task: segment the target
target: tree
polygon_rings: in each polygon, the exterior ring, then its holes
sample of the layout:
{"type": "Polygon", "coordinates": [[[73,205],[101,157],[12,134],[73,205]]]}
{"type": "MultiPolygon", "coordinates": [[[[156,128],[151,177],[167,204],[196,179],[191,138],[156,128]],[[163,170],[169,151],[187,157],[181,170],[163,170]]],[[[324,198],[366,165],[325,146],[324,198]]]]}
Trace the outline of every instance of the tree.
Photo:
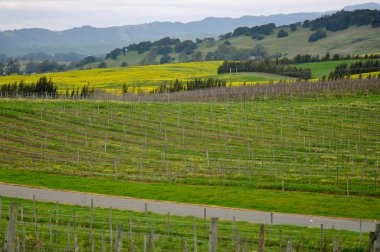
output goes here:
{"type": "Polygon", "coordinates": [[[120,55],[126,52],[122,49],[117,48],[113,50],[104,57],[107,59],[109,59],[110,58],[114,60],[120,55]]]}
{"type": "Polygon", "coordinates": [[[107,68],[108,67],[106,63],[107,62],[102,61],[98,66],[98,68],[107,68]]]}
{"type": "Polygon", "coordinates": [[[237,28],[233,31],[232,36],[235,37],[243,35],[247,35],[247,36],[251,35],[251,31],[249,27],[239,27],[237,28]]]}
{"type": "Polygon", "coordinates": [[[16,59],[10,59],[7,64],[6,66],[5,73],[7,75],[15,74],[19,74],[21,73],[20,70],[20,65],[18,60],[16,59]]]}
{"type": "Polygon", "coordinates": [[[74,65],[77,67],[81,67],[87,64],[96,62],[97,61],[96,57],[92,56],[88,56],[86,57],[74,65]]]}
{"type": "Polygon", "coordinates": [[[305,20],[303,23],[302,27],[305,28],[309,28],[311,24],[310,25],[310,20],[305,20]]]}
{"type": "Polygon", "coordinates": [[[297,31],[297,24],[291,24],[290,27],[291,31],[293,32],[297,31]]]}
{"type": "Polygon", "coordinates": [[[121,67],[127,67],[128,65],[129,64],[125,61],[123,61],[121,65],[121,67]]]}
{"type": "Polygon", "coordinates": [[[157,50],[157,54],[166,55],[172,52],[173,50],[173,48],[169,45],[164,45],[162,46],[158,46],[156,50],[157,50]]]}
{"type": "Polygon", "coordinates": [[[214,59],[214,53],[212,52],[208,52],[205,58],[205,61],[213,61],[214,59]]]}
{"type": "Polygon", "coordinates": [[[288,36],[288,32],[284,31],[285,30],[280,30],[277,35],[277,38],[281,38],[286,37],[288,36]]]}
{"type": "Polygon", "coordinates": [[[5,70],[5,66],[3,62],[0,62],[0,76],[4,75],[5,70]]]}
{"type": "Polygon", "coordinates": [[[123,94],[129,93],[128,92],[128,87],[125,82],[122,87],[122,90],[123,94]]]}
{"type": "Polygon", "coordinates": [[[318,29],[317,31],[310,36],[308,41],[311,42],[315,42],[326,37],[327,35],[325,31],[321,29],[318,29]]]}
{"type": "Polygon", "coordinates": [[[180,40],[178,39],[171,39],[170,37],[166,37],[164,38],[163,38],[159,40],[154,42],[153,45],[154,46],[166,46],[175,45],[180,43],[180,40]]]}
{"type": "Polygon", "coordinates": [[[196,43],[190,40],[187,40],[180,43],[175,46],[175,51],[179,53],[185,51],[186,49],[186,54],[191,54],[194,49],[196,49],[197,46],[196,43]]]}
{"type": "Polygon", "coordinates": [[[252,55],[256,56],[260,56],[264,58],[268,56],[268,53],[266,49],[263,45],[259,44],[258,44],[253,48],[252,55]]]}
{"type": "Polygon", "coordinates": [[[216,42],[214,38],[206,38],[203,40],[203,44],[206,46],[204,47],[210,47],[214,46],[216,42]]]}
{"type": "Polygon", "coordinates": [[[29,62],[26,66],[25,70],[26,74],[37,73],[38,66],[39,64],[35,62],[29,62]]]}
{"type": "Polygon", "coordinates": [[[172,58],[168,55],[164,55],[160,60],[160,64],[164,64],[168,63],[172,61],[172,58]]]}
{"type": "Polygon", "coordinates": [[[194,55],[194,61],[202,61],[203,60],[202,55],[202,53],[198,51],[198,53],[197,51],[194,55]]]}

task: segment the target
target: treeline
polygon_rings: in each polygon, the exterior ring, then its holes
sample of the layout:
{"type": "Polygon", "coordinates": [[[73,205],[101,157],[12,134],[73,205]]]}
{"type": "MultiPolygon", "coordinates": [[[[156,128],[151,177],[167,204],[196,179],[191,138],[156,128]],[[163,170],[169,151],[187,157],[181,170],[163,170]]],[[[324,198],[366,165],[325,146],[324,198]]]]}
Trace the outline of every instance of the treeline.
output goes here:
{"type": "Polygon", "coordinates": [[[321,17],[309,22],[304,23],[304,27],[311,27],[311,30],[316,31],[320,29],[325,29],[333,32],[341,30],[345,30],[351,26],[357,26],[370,25],[375,28],[380,26],[380,10],[356,10],[354,11],[340,11],[331,15],[321,17]]]}
{"type": "Polygon", "coordinates": [[[210,78],[205,79],[197,78],[197,79],[185,81],[180,81],[177,79],[174,81],[168,82],[164,82],[157,88],[150,92],[153,93],[169,93],[183,91],[187,91],[200,89],[204,89],[222,87],[226,87],[227,85],[226,81],[218,79],[210,78]]]}
{"type": "Polygon", "coordinates": [[[302,79],[310,79],[312,75],[311,70],[306,68],[299,68],[292,66],[286,66],[282,65],[275,61],[268,59],[263,60],[259,60],[237,61],[224,61],[223,65],[218,68],[218,74],[234,72],[261,72],[275,74],[302,79]]]}
{"type": "Polygon", "coordinates": [[[291,59],[285,57],[276,60],[278,64],[296,64],[305,63],[320,62],[331,61],[348,60],[369,59],[378,59],[380,58],[380,54],[360,55],[342,55],[337,53],[332,55],[329,53],[327,53],[323,56],[307,54],[299,54],[295,56],[291,59]]]}
{"type": "Polygon", "coordinates": [[[27,95],[32,93],[35,94],[43,94],[56,95],[58,90],[57,87],[51,78],[49,79],[48,80],[46,76],[42,77],[35,83],[28,84],[23,81],[5,84],[1,85],[0,92],[4,94],[13,95],[27,95]]]}
{"type": "Polygon", "coordinates": [[[58,89],[56,85],[50,77],[49,79],[45,76],[40,78],[34,83],[26,83],[22,80],[18,82],[11,83],[0,85],[0,93],[6,95],[10,96],[14,95],[27,96],[34,94],[41,95],[53,95],[51,96],[63,95],[67,97],[89,97],[93,95],[95,90],[89,87],[89,85],[85,85],[81,88],[74,88],[71,90],[67,87],[65,94],[58,93],[58,89]]]}
{"type": "Polygon", "coordinates": [[[273,22],[268,24],[262,25],[249,28],[250,27],[240,27],[236,28],[233,32],[228,33],[219,37],[222,41],[222,39],[227,39],[244,35],[245,36],[250,36],[254,39],[261,40],[267,36],[273,33],[276,26],[273,22]]]}
{"type": "MultiPolygon", "coordinates": [[[[182,41],[179,39],[174,39],[167,37],[161,39],[154,42],[145,41],[138,43],[134,43],[122,48],[115,49],[106,55],[105,59],[116,59],[120,55],[124,54],[128,51],[135,51],[139,54],[142,54],[154,48],[157,54],[166,55],[174,51],[178,53],[184,52],[187,54],[191,54],[197,46],[197,43],[191,40],[182,41]]],[[[204,40],[196,40],[199,42],[204,40]]]]}
{"type": "Polygon", "coordinates": [[[380,71],[380,61],[378,60],[370,60],[366,61],[360,61],[353,63],[349,65],[346,63],[336,66],[336,67],[333,72],[329,73],[328,79],[332,79],[332,80],[345,78],[350,76],[352,75],[366,73],[375,72],[380,71]]]}
{"type": "MultiPolygon", "coordinates": [[[[371,25],[373,28],[380,27],[380,10],[356,10],[354,11],[342,11],[329,15],[324,16],[311,21],[306,19],[302,24],[303,29],[304,28],[309,28],[315,32],[309,36],[308,42],[315,42],[327,36],[326,30],[333,32],[344,30],[351,26],[355,26],[371,25]]],[[[253,27],[238,27],[232,32],[219,36],[220,40],[241,36],[250,36],[254,39],[259,40],[263,40],[266,36],[271,35],[276,27],[274,23],[267,24],[253,27]]],[[[289,35],[285,30],[280,30],[277,35],[278,39],[289,35]]],[[[289,26],[291,31],[296,31],[298,26],[302,23],[295,23],[290,25],[289,26]]]]}
{"type": "MultiPolygon", "coordinates": [[[[67,88],[65,93],[64,95],[65,97],[69,97],[73,98],[78,97],[84,98],[91,97],[93,96],[95,91],[94,87],[90,88],[89,85],[85,85],[81,88],[73,88],[70,92],[70,90],[71,89],[67,88]]],[[[63,95],[62,93],[61,95],[63,95]]]]}
{"type": "Polygon", "coordinates": [[[59,72],[67,70],[67,68],[65,64],[60,64],[54,61],[44,60],[46,61],[40,62],[42,63],[34,62],[30,62],[26,65],[25,72],[26,74],[37,73],[38,73],[59,72]]]}

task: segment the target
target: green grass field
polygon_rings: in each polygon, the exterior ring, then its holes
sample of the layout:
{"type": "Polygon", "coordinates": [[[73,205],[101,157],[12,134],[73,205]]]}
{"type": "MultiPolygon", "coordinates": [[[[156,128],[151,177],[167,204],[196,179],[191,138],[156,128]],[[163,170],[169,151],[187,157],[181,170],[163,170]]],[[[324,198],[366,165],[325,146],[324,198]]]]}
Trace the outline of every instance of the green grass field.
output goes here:
{"type": "MultiPolygon", "coordinates": [[[[23,214],[18,216],[18,232],[20,244],[20,250],[31,251],[39,250],[44,251],[72,251],[75,245],[74,238],[78,237],[78,247],[80,251],[89,251],[92,246],[96,250],[115,251],[117,232],[117,225],[122,224],[122,244],[123,250],[129,250],[144,251],[144,238],[148,249],[151,243],[149,237],[151,233],[154,237],[154,251],[181,251],[184,243],[188,251],[193,251],[195,243],[198,251],[208,251],[210,221],[191,217],[183,217],[153,214],[149,212],[145,213],[97,208],[95,203],[95,208],[58,204],[54,204],[28,200],[20,200],[2,197],[2,207],[3,213],[0,217],[0,241],[3,245],[5,231],[8,219],[7,215],[10,202],[17,202],[20,210],[23,214]],[[196,243],[193,242],[196,235],[196,243]]],[[[311,228],[288,226],[266,225],[265,234],[266,250],[277,250],[286,247],[287,240],[291,239],[293,248],[305,251],[315,251],[320,249],[320,230],[316,228],[311,228]]],[[[218,251],[233,251],[238,246],[253,250],[258,249],[258,243],[260,226],[236,220],[235,224],[231,221],[218,221],[218,251]]],[[[334,240],[338,241],[340,249],[363,250],[368,242],[368,234],[336,230],[325,227],[323,234],[323,240],[322,245],[324,249],[331,250],[334,240]]]]}
{"type": "Polygon", "coordinates": [[[296,64],[295,66],[303,68],[308,68],[311,70],[312,74],[312,78],[321,78],[324,76],[328,77],[329,74],[334,70],[336,66],[346,63],[349,65],[353,63],[359,61],[363,61],[361,60],[343,60],[341,61],[336,61],[318,62],[310,63],[296,64]]]}

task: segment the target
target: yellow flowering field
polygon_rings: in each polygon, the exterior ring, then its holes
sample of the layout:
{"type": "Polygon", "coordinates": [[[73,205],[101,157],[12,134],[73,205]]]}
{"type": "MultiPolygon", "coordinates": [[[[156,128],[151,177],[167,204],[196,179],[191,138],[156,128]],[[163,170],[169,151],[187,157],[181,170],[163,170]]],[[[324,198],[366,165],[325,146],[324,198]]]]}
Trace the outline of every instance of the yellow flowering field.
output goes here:
{"type": "Polygon", "coordinates": [[[182,80],[203,77],[213,76],[217,74],[217,68],[223,63],[220,61],[200,62],[182,63],[158,65],[140,66],[121,68],[111,68],[84,70],[79,70],[63,72],[28,75],[0,76],[0,85],[3,84],[18,82],[22,80],[27,83],[31,83],[37,80],[42,76],[51,77],[61,91],[71,88],[81,87],[88,84],[92,87],[109,90],[120,89],[123,84],[138,86],[147,89],[159,85],[164,81],[168,81],[178,79],[182,80]]]}

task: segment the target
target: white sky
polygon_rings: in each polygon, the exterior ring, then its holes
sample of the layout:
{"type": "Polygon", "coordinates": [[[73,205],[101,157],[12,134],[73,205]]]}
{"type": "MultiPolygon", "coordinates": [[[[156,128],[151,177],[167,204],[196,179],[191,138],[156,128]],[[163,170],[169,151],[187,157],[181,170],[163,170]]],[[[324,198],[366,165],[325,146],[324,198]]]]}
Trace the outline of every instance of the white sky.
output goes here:
{"type": "MultiPolygon", "coordinates": [[[[291,0],[287,1],[283,0],[204,0],[0,0],[0,30],[27,28],[37,27],[55,30],[60,30],[87,25],[98,27],[106,27],[120,25],[125,25],[147,23],[157,21],[172,21],[186,22],[200,20],[207,17],[240,17],[246,15],[266,15],[282,13],[309,12],[316,12],[332,10],[337,10],[349,5],[364,3],[370,1],[354,0],[291,0]]],[[[380,1],[371,1],[379,3],[380,1]]]]}

